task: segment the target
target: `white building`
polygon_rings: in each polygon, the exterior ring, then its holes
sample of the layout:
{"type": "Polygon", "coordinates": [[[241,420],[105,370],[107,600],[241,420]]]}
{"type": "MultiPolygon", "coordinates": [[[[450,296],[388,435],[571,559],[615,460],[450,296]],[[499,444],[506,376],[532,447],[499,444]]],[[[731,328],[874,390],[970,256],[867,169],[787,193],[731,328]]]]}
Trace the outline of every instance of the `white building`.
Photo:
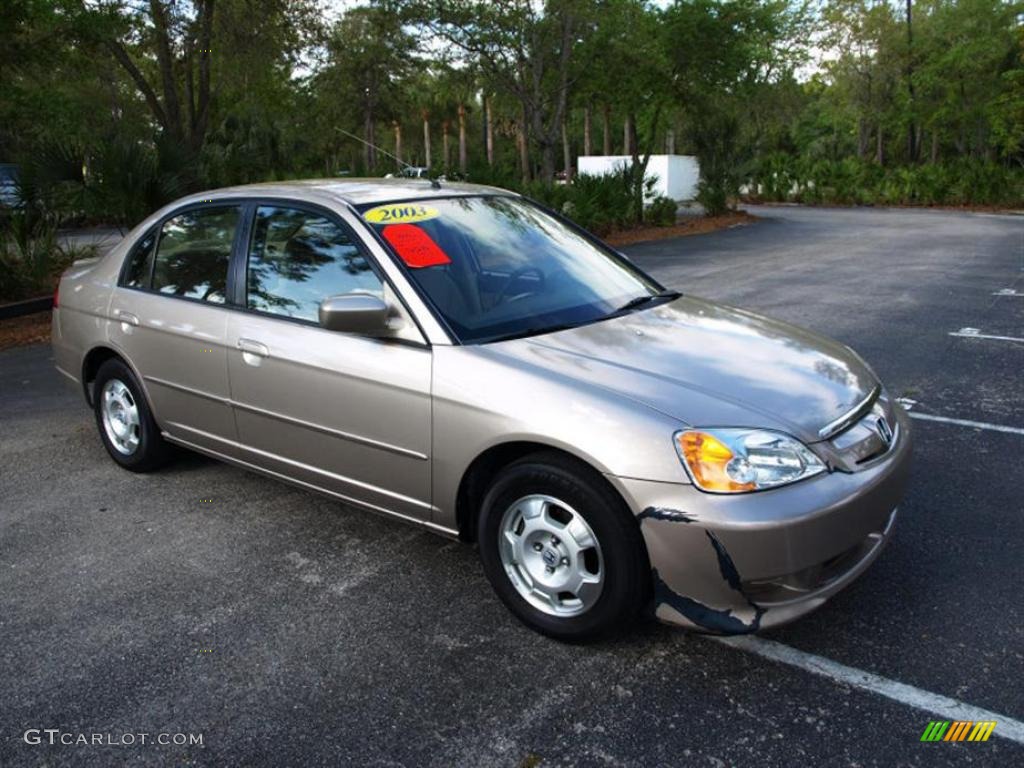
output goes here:
{"type": "MultiPolygon", "coordinates": [[[[651,155],[645,175],[657,178],[654,188],[654,195],[668,197],[677,201],[689,201],[695,199],[699,177],[699,165],[696,157],[681,155],[651,155]]],[[[632,163],[632,156],[602,156],[579,156],[578,161],[578,173],[597,176],[605,175],[632,163]]]]}

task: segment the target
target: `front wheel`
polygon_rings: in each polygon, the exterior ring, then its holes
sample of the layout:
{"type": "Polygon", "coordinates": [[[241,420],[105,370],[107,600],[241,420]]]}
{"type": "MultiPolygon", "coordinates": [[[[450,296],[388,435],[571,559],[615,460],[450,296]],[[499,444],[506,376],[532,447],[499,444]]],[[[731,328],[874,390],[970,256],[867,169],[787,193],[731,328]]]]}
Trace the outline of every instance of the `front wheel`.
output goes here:
{"type": "Polygon", "coordinates": [[[484,499],[478,531],[481,557],[487,577],[503,602],[523,622],[539,632],[559,639],[574,640],[602,634],[629,624],[648,598],[649,568],[639,529],[623,502],[597,473],[557,454],[539,454],[515,462],[501,472],[484,499]]]}
{"type": "Polygon", "coordinates": [[[163,438],[142,393],[142,389],[129,367],[120,359],[112,358],[100,365],[94,382],[93,401],[96,420],[101,438],[110,456],[123,468],[137,472],[151,471],[165,463],[170,453],[170,448],[163,438]]]}

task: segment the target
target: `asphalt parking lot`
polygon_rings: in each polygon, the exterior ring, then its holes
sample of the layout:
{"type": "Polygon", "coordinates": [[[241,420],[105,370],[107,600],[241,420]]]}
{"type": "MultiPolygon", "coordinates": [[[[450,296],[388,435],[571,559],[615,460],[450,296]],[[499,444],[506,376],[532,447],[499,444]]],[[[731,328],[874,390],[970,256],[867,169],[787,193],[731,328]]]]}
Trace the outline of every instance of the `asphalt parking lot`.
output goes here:
{"type": "Polygon", "coordinates": [[[812,616],[741,648],[648,622],[601,644],[574,647],[547,640],[520,626],[492,595],[473,549],[198,456],[186,455],[165,471],[141,477],[119,470],[103,451],[89,411],[53,370],[47,347],[0,351],[0,766],[39,765],[511,766],[534,765],[858,765],[1024,764],[1024,568],[1024,217],[948,212],[775,207],[755,209],[757,225],[623,249],[669,286],[814,328],[855,347],[896,394],[914,401],[916,449],[912,484],[891,546],[865,576],[812,616]],[[927,709],[929,693],[995,713],[998,725],[985,743],[921,743],[928,721],[947,718],[927,709]],[[24,743],[28,728],[78,733],[202,734],[203,745],[68,746],[24,743]],[[846,677],[814,672],[815,658],[842,664],[846,677]],[[882,678],[882,693],[862,683],[882,678]],[[778,651],[788,663],[763,657],[778,651]]]}

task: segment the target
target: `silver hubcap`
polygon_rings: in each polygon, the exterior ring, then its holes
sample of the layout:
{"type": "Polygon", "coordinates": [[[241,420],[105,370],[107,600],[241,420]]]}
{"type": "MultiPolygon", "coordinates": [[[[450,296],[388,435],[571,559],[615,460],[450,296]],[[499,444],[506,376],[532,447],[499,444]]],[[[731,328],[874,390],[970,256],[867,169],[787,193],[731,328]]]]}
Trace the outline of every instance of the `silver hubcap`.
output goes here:
{"type": "Polygon", "coordinates": [[[131,455],[136,451],[141,439],[141,429],[137,405],[131,392],[123,382],[117,379],[111,379],[105,384],[101,393],[101,411],[104,430],[109,440],[118,452],[124,455],[131,455]]]}
{"type": "Polygon", "coordinates": [[[503,567],[519,594],[534,607],[550,615],[569,617],[584,613],[596,602],[603,588],[604,573],[601,549],[596,536],[584,518],[568,505],[555,498],[544,495],[530,495],[515,502],[504,513],[500,528],[499,550],[503,567]]]}

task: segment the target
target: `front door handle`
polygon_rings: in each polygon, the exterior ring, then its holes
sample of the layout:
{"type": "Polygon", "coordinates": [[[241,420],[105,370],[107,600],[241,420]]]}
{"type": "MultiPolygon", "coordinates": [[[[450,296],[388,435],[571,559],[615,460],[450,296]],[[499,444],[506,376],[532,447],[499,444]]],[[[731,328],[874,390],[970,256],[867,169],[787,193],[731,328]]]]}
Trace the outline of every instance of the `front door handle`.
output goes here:
{"type": "Polygon", "coordinates": [[[114,315],[123,323],[127,323],[133,326],[139,326],[139,318],[135,315],[129,312],[122,310],[115,310],[114,315]]]}
{"type": "Polygon", "coordinates": [[[245,355],[253,355],[262,358],[269,357],[269,350],[267,346],[259,342],[248,339],[240,338],[237,342],[237,348],[242,351],[245,355]]]}

